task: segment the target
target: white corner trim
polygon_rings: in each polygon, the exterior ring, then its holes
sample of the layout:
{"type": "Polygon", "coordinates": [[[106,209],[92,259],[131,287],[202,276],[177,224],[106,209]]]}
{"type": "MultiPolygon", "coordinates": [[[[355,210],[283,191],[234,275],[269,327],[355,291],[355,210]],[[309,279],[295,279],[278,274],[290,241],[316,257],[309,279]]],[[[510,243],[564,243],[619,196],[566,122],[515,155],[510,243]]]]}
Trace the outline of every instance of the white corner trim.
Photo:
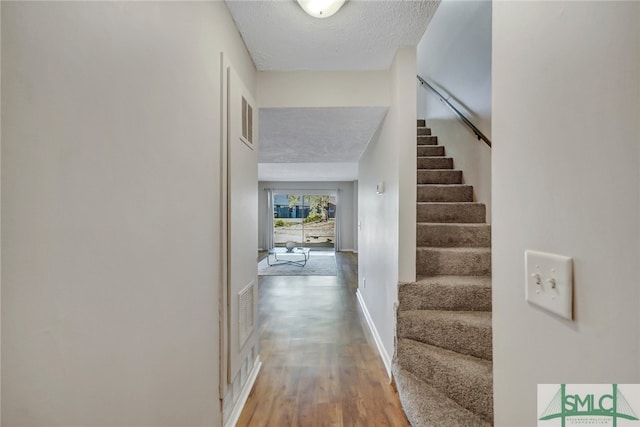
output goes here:
{"type": "Polygon", "coordinates": [[[259,354],[255,359],[254,365],[249,375],[249,376],[242,389],[239,397],[235,404],[233,409],[224,427],[234,427],[237,423],[248,398],[249,394],[252,389],[262,365],[259,354]]]}
{"type": "Polygon", "coordinates": [[[369,313],[365,302],[359,289],[356,292],[357,299],[365,317],[368,326],[372,334],[378,350],[380,356],[385,366],[388,376],[391,380],[391,359],[389,355],[383,345],[382,340],[369,313]]]}

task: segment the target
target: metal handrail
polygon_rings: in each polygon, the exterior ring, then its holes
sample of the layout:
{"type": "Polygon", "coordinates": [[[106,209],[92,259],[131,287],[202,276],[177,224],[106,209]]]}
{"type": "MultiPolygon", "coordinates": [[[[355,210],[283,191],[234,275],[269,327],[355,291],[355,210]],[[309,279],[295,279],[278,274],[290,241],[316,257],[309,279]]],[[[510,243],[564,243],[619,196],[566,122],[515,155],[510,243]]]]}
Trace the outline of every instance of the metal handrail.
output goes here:
{"type": "Polygon", "coordinates": [[[487,137],[472,123],[454,106],[436,89],[421,77],[418,74],[417,79],[422,85],[426,85],[430,89],[437,94],[441,101],[453,111],[463,123],[467,125],[476,136],[478,139],[484,141],[490,148],[492,145],[491,140],[487,137]]]}

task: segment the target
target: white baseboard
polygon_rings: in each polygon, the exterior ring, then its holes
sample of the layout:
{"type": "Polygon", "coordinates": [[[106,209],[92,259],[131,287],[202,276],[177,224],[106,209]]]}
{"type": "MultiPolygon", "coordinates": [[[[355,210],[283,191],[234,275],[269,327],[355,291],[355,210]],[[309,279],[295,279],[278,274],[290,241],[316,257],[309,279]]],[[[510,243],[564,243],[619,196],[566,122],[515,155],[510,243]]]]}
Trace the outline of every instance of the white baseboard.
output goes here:
{"type": "Polygon", "coordinates": [[[248,398],[250,392],[256,380],[262,365],[259,354],[255,359],[254,365],[245,384],[242,389],[239,397],[235,404],[231,413],[224,427],[234,427],[237,423],[248,398]]]}
{"type": "Polygon", "coordinates": [[[368,326],[372,334],[378,350],[380,356],[385,366],[388,376],[391,380],[391,359],[389,355],[383,345],[382,340],[369,313],[365,302],[359,289],[356,292],[357,298],[366,320],[368,326]]]}

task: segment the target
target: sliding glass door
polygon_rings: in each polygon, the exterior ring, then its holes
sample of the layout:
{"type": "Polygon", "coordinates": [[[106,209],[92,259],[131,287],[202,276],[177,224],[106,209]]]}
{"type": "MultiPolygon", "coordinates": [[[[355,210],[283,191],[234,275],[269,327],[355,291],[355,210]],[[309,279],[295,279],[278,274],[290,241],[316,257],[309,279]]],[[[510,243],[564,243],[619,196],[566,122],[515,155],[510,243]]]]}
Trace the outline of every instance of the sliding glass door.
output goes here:
{"type": "Polygon", "coordinates": [[[335,229],[336,199],[335,195],[325,194],[310,194],[287,192],[274,192],[273,199],[274,243],[275,247],[283,247],[288,241],[292,241],[298,246],[305,247],[335,249],[335,229]]]}
{"type": "Polygon", "coordinates": [[[287,241],[292,241],[296,243],[296,246],[302,246],[304,239],[303,230],[304,210],[301,197],[297,195],[274,193],[274,202],[273,200],[274,212],[273,218],[274,224],[274,245],[277,247],[285,246],[287,241]]]}

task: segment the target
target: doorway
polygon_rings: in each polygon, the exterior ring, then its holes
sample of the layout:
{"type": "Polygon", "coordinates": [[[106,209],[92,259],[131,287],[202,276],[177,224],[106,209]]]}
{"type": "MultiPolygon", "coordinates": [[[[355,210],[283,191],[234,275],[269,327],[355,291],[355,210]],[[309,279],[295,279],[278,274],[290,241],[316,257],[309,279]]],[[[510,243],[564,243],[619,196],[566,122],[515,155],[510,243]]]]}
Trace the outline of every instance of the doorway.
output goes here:
{"type": "Polygon", "coordinates": [[[337,199],[336,194],[312,194],[287,191],[273,192],[273,242],[275,247],[284,247],[288,241],[292,241],[298,246],[321,250],[336,250],[336,205],[337,199]]]}

